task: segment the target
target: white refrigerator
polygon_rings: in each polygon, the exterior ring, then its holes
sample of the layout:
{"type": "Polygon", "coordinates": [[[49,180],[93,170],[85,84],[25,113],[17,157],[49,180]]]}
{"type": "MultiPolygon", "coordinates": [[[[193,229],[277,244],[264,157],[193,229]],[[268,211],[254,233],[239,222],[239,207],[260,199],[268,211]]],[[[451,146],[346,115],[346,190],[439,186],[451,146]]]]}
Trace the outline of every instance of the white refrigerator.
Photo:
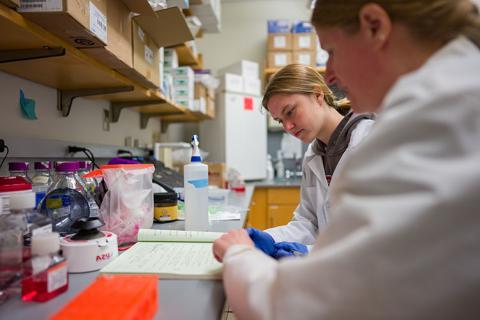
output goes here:
{"type": "Polygon", "coordinates": [[[237,93],[218,93],[216,97],[216,104],[215,119],[201,122],[200,127],[200,148],[208,152],[207,162],[225,162],[227,169],[232,168],[238,170],[245,180],[254,180],[266,178],[267,149],[267,128],[266,111],[262,110],[261,105],[261,98],[237,93]]]}

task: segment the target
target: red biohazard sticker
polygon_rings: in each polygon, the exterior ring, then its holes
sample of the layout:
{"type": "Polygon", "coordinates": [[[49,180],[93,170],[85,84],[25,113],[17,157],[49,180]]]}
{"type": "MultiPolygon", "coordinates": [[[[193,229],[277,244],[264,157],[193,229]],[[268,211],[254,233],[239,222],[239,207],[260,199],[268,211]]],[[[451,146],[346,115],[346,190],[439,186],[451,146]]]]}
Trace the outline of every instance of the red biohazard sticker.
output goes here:
{"type": "Polygon", "coordinates": [[[253,98],[249,97],[245,97],[244,100],[244,110],[253,110],[253,98]]]}

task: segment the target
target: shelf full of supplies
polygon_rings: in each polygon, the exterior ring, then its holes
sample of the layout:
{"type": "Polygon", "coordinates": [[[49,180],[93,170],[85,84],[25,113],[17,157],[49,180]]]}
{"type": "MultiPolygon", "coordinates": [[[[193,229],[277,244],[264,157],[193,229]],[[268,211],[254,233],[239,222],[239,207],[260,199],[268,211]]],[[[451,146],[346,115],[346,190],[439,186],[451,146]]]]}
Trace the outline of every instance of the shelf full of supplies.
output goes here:
{"type": "MultiPolygon", "coordinates": [[[[113,104],[128,106],[139,112],[162,118],[163,115],[175,115],[175,119],[181,122],[186,121],[199,121],[205,117],[197,117],[185,107],[169,100],[157,89],[148,87],[112,69],[64,40],[54,35],[10,8],[0,4],[0,29],[5,31],[0,39],[0,70],[5,72],[58,90],[59,94],[64,93],[68,97],[89,96],[95,99],[104,99],[109,101],[113,104]]],[[[179,9],[177,16],[175,12],[170,11],[168,15],[184,19],[179,9]]],[[[63,112],[64,116],[68,116],[69,108],[67,112],[63,112]]],[[[59,111],[63,106],[62,102],[59,111]]]]}

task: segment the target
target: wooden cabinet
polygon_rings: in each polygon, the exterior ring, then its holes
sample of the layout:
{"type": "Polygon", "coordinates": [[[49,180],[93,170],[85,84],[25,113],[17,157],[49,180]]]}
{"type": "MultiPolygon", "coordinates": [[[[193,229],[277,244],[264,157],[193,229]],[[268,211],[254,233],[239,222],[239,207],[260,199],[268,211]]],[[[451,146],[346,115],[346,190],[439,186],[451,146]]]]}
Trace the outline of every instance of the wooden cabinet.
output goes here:
{"type": "Polygon", "coordinates": [[[262,230],[273,227],[287,224],[292,219],[294,210],[295,210],[300,200],[300,187],[256,187],[250,205],[247,225],[262,230]]]}

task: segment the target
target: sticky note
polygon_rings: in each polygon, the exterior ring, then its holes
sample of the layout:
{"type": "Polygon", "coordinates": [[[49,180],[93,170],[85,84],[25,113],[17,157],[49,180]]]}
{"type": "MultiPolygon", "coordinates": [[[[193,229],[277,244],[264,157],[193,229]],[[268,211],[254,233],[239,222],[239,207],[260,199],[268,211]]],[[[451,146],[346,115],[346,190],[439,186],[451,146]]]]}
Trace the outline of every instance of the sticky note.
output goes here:
{"type": "Polygon", "coordinates": [[[19,102],[21,109],[22,113],[27,119],[36,120],[37,116],[35,110],[35,102],[33,99],[29,99],[25,97],[23,90],[21,88],[20,93],[20,97],[19,102]]]}

